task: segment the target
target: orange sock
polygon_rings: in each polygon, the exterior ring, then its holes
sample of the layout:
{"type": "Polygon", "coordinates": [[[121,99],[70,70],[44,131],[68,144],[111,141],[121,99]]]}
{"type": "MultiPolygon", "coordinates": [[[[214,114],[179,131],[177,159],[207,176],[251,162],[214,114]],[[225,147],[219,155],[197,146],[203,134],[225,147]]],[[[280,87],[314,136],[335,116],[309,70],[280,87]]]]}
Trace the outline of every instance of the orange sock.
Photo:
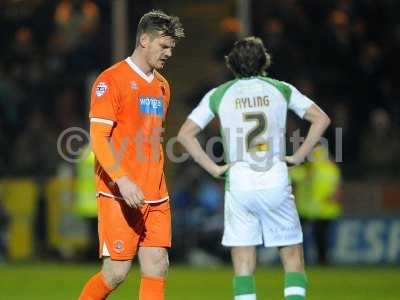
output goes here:
{"type": "Polygon", "coordinates": [[[139,296],[139,300],[164,300],[165,279],[160,277],[154,277],[142,276],[141,279],[139,296]]]}
{"type": "Polygon", "coordinates": [[[105,280],[100,271],[99,273],[95,274],[86,284],[83,289],[79,298],[79,300],[101,300],[106,299],[108,295],[112,292],[113,289],[111,288],[105,280]]]}

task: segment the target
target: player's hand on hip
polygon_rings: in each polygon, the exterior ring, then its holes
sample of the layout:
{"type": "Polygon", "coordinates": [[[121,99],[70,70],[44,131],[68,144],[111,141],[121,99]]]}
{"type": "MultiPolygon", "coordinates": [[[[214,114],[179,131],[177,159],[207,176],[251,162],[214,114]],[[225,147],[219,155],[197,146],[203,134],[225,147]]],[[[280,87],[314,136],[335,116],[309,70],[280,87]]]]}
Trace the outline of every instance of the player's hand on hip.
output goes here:
{"type": "Polygon", "coordinates": [[[223,166],[216,165],[215,169],[212,171],[211,175],[216,178],[220,178],[224,177],[223,175],[227,172],[230,167],[230,164],[224,164],[226,165],[221,165],[223,166]]]}
{"type": "Polygon", "coordinates": [[[295,155],[291,155],[293,156],[285,156],[284,162],[285,161],[288,165],[289,166],[295,166],[300,164],[303,163],[304,159],[304,158],[299,157],[295,155]]]}
{"type": "Polygon", "coordinates": [[[133,208],[140,208],[143,206],[144,202],[144,196],[139,186],[137,185],[126,176],[117,179],[116,182],[123,199],[127,204],[129,206],[133,208]]]}

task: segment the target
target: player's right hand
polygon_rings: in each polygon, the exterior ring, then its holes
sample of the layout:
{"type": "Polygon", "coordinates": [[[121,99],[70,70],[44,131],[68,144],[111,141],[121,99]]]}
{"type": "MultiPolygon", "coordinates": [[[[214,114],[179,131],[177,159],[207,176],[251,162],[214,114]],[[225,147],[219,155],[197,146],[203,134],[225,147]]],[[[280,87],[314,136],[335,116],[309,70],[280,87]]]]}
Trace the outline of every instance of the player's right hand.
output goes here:
{"type": "Polygon", "coordinates": [[[216,166],[214,170],[213,170],[211,175],[216,178],[222,178],[225,173],[227,172],[230,167],[230,164],[226,164],[221,166],[217,165],[216,166]]]}
{"type": "Polygon", "coordinates": [[[129,207],[136,208],[140,208],[143,206],[144,202],[144,196],[139,186],[138,186],[133,182],[126,176],[124,176],[117,179],[116,182],[118,186],[120,192],[122,196],[124,201],[126,202],[129,207]]]}

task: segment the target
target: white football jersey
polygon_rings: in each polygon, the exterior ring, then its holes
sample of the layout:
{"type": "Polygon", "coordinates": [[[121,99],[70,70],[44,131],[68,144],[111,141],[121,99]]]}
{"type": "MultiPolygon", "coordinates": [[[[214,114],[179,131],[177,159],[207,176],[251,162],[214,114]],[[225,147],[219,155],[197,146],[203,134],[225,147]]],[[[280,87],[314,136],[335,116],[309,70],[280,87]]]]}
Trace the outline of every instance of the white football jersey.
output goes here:
{"type": "Polygon", "coordinates": [[[206,94],[198,105],[188,117],[203,129],[214,117],[219,117],[226,161],[231,164],[227,178],[227,190],[246,190],[263,189],[287,183],[288,179],[286,164],[282,160],[285,155],[285,137],[287,110],[291,108],[301,119],[313,102],[293,86],[287,83],[266,77],[260,76],[242,79],[236,79],[225,83],[218,87],[213,89],[206,94]]]}

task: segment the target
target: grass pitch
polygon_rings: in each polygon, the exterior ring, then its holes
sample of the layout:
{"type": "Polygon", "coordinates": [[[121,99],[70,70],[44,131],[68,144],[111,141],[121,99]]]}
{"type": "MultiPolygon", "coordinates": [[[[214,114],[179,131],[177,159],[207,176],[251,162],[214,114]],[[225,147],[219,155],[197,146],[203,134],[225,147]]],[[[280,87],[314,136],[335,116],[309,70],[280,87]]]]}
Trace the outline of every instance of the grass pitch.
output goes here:
{"type": "MultiPolygon", "coordinates": [[[[77,299],[80,291],[86,280],[99,269],[99,265],[87,264],[58,264],[39,263],[35,264],[0,265],[0,299],[9,300],[35,299],[40,300],[72,300],[77,299]]],[[[400,267],[309,267],[307,273],[309,281],[308,300],[399,300],[400,267]]],[[[211,268],[197,268],[181,265],[172,265],[169,274],[166,300],[212,300],[233,299],[231,286],[232,278],[232,272],[230,266],[211,268]]],[[[279,267],[260,267],[256,275],[258,300],[282,300],[283,273],[279,267]]],[[[138,266],[134,266],[127,280],[109,299],[113,300],[124,299],[137,299],[139,278],[138,266]]]]}

